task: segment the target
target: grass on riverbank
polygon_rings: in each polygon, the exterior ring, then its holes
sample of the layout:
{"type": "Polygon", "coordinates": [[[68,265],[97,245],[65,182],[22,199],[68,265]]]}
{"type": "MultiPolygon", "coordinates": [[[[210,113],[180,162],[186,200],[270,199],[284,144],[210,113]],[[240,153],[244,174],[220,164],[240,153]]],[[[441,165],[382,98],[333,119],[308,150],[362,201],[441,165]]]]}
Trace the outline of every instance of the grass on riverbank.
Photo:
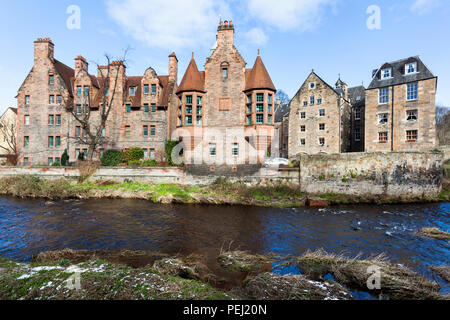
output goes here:
{"type": "Polygon", "coordinates": [[[446,240],[450,239],[450,233],[445,232],[440,230],[436,228],[422,228],[421,230],[417,232],[417,236],[418,235],[425,237],[441,240],[446,240]]]}

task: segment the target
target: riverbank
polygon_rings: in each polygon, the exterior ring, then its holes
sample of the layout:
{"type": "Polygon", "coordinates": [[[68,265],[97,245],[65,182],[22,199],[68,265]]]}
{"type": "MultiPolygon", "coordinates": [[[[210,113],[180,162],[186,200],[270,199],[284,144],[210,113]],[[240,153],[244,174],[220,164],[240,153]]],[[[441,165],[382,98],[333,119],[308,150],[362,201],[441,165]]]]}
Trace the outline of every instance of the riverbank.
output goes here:
{"type": "Polygon", "coordinates": [[[146,300],[150,299],[179,300],[253,300],[354,300],[354,290],[371,291],[370,295],[398,300],[448,300],[449,296],[440,295],[438,283],[428,281],[406,267],[389,263],[384,257],[367,260],[349,259],[342,256],[330,255],[322,251],[307,253],[299,257],[280,257],[256,255],[244,251],[221,252],[216,261],[221,269],[220,273],[210,269],[202,256],[171,256],[129,251],[116,253],[64,250],[55,252],[43,253],[35,257],[33,263],[20,263],[5,259],[0,259],[0,299],[5,300],[48,300],[58,300],[62,299],[77,300],[93,299],[106,300],[146,300]],[[272,265],[281,262],[296,265],[303,271],[302,275],[280,275],[272,272],[272,265]],[[365,270],[371,266],[379,267],[381,271],[381,289],[369,290],[366,285],[369,274],[365,270]]]}
{"type": "Polygon", "coordinates": [[[439,197],[429,197],[425,196],[413,198],[400,195],[393,197],[375,195],[357,196],[330,193],[326,194],[306,194],[299,191],[298,186],[279,182],[254,184],[243,182],[231,182],[223,178],[218,178],[213,184],[201,186],[191,186],[172,184],[145,184],[131,181],[120,183],[108,180],[77,182],[68,179],[46,180],[31,176],[19,176],[0,179],[0,194],[14,196],[22,198],[42,198],[50,200],[71,199],[129,199],[146,200],[158,203],[233,205],[277,207],[302,207],[306,205],[323,207],[323,206],[347,204],[386,204],[423,203],[445,201],[450,201],[450,182],[444,183],[445,190],[443,190],[439,197]]]}

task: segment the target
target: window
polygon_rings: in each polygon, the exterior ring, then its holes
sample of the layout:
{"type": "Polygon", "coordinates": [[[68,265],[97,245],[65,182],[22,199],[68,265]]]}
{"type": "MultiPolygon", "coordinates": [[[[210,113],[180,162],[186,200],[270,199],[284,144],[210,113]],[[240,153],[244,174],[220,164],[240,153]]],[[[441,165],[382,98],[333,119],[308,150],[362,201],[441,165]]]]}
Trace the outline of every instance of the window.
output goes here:
{"type": "Polygon", "coordinates": [[[146,84],[144,86],[144,94],[147,95],[149,94],[149,86],[150,85],[146,84]]]}
{"type": "Polygon", "coordinates": [[[272,105],[268,105],[268,113],[272,113],[272,105]]]}
{"type": "Polygon", "coordinates": [[[155,159],[155,149],[151,148],[153,149],[150,149],[150,153],[149,158],[151,159],[155,159]]]}
{"type": "Polygon", "coordinates": [[[24,166],[28,166],[29,164],[29,158],[27,157],[25,157],[23,163],[24,166]]]}
{"type": "Polygon", "coordinates": [[[320,105],[322,104],[322,99],[320,98],[318,99],[317,100],[317,104],[320,105]]]}
{"type": "Polygon", "coordinates": [[[355,120],[360,120],[361,118],[361,110],[360,108],[356,108],[355,111],[355,120]]]}
{"type": "Polygon", "coordinates": [[[89,114],[89,105],[85,104],[87,105],[84,105],[84,112],[86,115],[89,114]]]}
{"type": "Polygon", "coordinates": [[[361,140],[361,130],[358,126],[358,128],[355,128],[355,133],[354,131],[355,137],[356,138],[354,138],[356,142],[362,141],[361,140]]]}
{"type": "Polygon", "coordinates": [[[237,143],[233,143],[232,146],[232,156],[237,157],[239,154],[239,144],[237,143]]]}
{"type": "Polygon", "coordinates": [[[144,113],[149,113],[149,104],[144,104],[144,113]]]}
{"type": "Polygon", "coordinates": [[[417,100],[418,98],[418,83],[409,83],[411,84],[407,84],[407,101],[417,100]]]}
{"type": "Polygon", "coordinates": [[[252,125],[252,117],[253,116],[249,115],[247,117],[247,125],[252,125]]]}
{"type": "Polygon", "coordinates": [[[191,105],[193,100],[192,96],[191,95],[187,95],[189,96],[186,96],[186,103],[187,105],[191,105]]]}
{"type": "Polygon", "coordinates": [[[319,111],[319,115],[320,117],[324,117],[326,114],[326,110],[324,109],[320,109],[319,111]]]}
{"type": "Polygon", "coordinates": [[[190,115],[188,116],[186,116],[185,119],[185,125],[192,125],[192,116],[190,115]]]}
{"type": "Polygon", "coordinates": [[[57,104],[60,105],[62,104],[62,96],[61,95],[57,95],[57,104]]]}
{"type": "Polygon", "coordinates": [[[306,125],[305,127],[304,125],[300,127],[300,131],[302,132],[306,132],[306,125]]]}
{"type": "Polygon", "coordinates": [[[314,105],[315,103],[315,98],[316,97],[312,96],[310,98],[310,105],[314,105]]]}
{"type": "Polygon", "coordinates": [[[77,86],[77,96],[81,96],[82,94],[82,86],[77,86]]]}
{"type": "Polygon", "coordinates": [[[388,132],[379,132],[378,135],[379,139],[379,143],[387,143],[388,139],[388,132]]]}
{"type": "Polygon", "coordinates": [[[407,142],[416,142],[418,138],[418,131],[416,130],[408,130],[407,132],[406,130],[407,142]]]}
{"type": "Polygon", "coordinates": [[[149,134],[148,130],[148,126],[146,125],[144,126],[143,127],[143,135],[144,137],[148,137],[148,132],[149,134]]]}
{"type": "Polygon", "coordinates": [[[248,105],[247,108],[247,113],[252,113],[252,105],[248,105]]]}
{"type": "Polygon", "coordinates": [[[269,94],[268,97],[268,103],[271,104],[272,103],[272,99],[273,95],[271,94],[269,94]]]}
{"type": "Polygon", "coordinates": [[[76,105],[76,113],[79,115],[81,115],[82,112],[81,105],[76,105]]]}
{"type": "Polygon", "coordinates": [[[132,105],[128,104],[126,106],[126,113],[129,114],[131,113],[131,106],[132,105]]]}
{"type": "Polygon", "coordinates": [[[392,68],[385,68],[387,69],[383,69],[382,72],[382,77],[383,79],[387,79],[392,77],[392,68]]]}
{"type": "Polygon", "coordinates": [[[418,119],[418,110],[408,110],[407,112],[406,110],[407,117],[407,121],[414,122],[412,121],[417,121],[418,119]]]}
{"type": "Polygon", "coordinates": [[[29,126],[30,122],[30,117],[29,115],[25,115],[24,118],[24,124],[25,126],[29,126]]]}
{"type": "Polygon", "coordinates": [[[148,159],[148,149],[142,149],[144,153],[144,159],[148,159]]]}
{"type": "Polygon", "coordinates": [[[131,135],[131,127],[129,126],[125,126],[125,137],[130,137],[131,135]]]}
{"type": "Polygon", "coordinates": [[[136,88],[134,87],[130,87],[129,90],[129,95],[131,96],[135,96],[136,90],[136,88]]]}
{"type": "Polygon", "coordinates": [[[305,139],[301,139],[300,142],[301,146],[305,146],[306,144],[306,140],[305,139]]]}
{"type": "Polygon", "coordinates": [[[197,96],[197,105],[200,106],[202,105],[202,96],[197,96]]]}
{"type": "Polygon", "coordinates": [[[87,149],[83,149],[83,151],[82,151],[84,155],[84,158],[87,158],[87,154],[88,150],[87,149]]]}
{"type": "Polygon", "coordinates": [[[154,113],[156,112],[156,104],[152,103],[151,106],[151,112],[154,113]]]}
{"type": "Polygon", "coordinates": [[[408,74],[416,73],[417,71],[417,62],[412,62],[414,63],[409,63],[405,65],[405,73],[408,74]]]}
{"type": "Polygon", "coordinates": [[[157,90],[156,89],[156,84],[152,84],[151,87],[151,93],[152,95],[156,95],[157,91],[156,93],[157,90]]]}
{"type": "Polygon", "coordinates": [[[257,102],[264,102],[264,93],[257,93],[257,102]]]}
{"type": "Polygon", "coordinates": [[[319,138],[319,145],[321,146],[325,146],[325,138],[319,138]]]}
{"type": "Polygon", "coordinates": [[[263,114],[257,114],[256,117],[256,124],[263,124],[264,120],[264,118],[263,114]]]}
{"type": "Polygon", "coordinates": [[[268,115],[268,124],[272,124],[272,115],[268,115]]]}
{"type": "Polygon", "coordinates": [[[389,88],[383,88],[379,89],[379,104],[387,104],[389,101],[389,88]]]}
{"type": "Polygon", "coordinates": [[[84,95],[86,96],[90,95],[89,94],[90,87],[88,86],[84,86],[84,95]]]}
{"type": "Polygon", "coordinates": [[[310,83],[310,89],[314,89],[315,87],[315,83],[310,83]]]}
{"type": "Polygon", "coordinates": [[[247,104],[251,104],[252,102],[252,95],[247,95],[247,104]]]}
{"type": "Polygon", "coordinates": [[[54,75],[49,75],[49,85],[53,85],[54,83],[54,75]]]}
{"type": "Polygon", "coordinates": [[[109,88],[106,88],[106,96],[110,95],[109,94],[109,88]]]}
{"type": "Polygon", "coordinates": [[[87,136],[87,132],[84,128],[83,131],[83,136],[85,139],[88,135],[87,136]]]}
{"type": "Polygon", "coordinates": [[[256,112],[261,113],[265,112],[264,111],[264,105],[262,104],[257,104],[256,107],[256,112]]]}
{"type": "Polygon", "coordinates": [[[215,156],[217,155],[216,144],[209,144],[210,156],[215,156]]]}
{"type": "Polygon", "coordinates": [[[222,78],[224,79],[228,79],[228,68],[222,68],[222,78]]]}
{"type": "Polygon", "coordinates": [[[29,143],[30,139],[29,136],[24,136],[24,146],[25,148],[29,147],[29,143]]]}
{"type": "Polygon", "coordinates": [[[48,139],[48,147],[51,148],[54,146],[54,138],[53,136],[49,136],[48,139]]]}
{"type": "Polygon", "coordinates": [[[201,106],[197,106],[197,115],[202,115],[202,107],[201,106]]]}
{"type": "Polygon", "coordinates": [[[304,112],[303,111],[300,115],[301,119],[306,119],[306,113],[304,112]]]}
{"type": "Polygon", "coordinates": [[[76,137],[81,137],[81,128],[82,127],[78,126],[76,128],[76,134],[75,132],[76,137]]]}
{"type": "Polygon", "coordinates": [[[49,98],[49,104],[55,104],[55,96],[54,95],[50,95],[49,98]]]}
{"type": "Polygon", "coordinates": [[[48,120],[48,124],[49,126],[53,126],[54,124],[54,115],[49,115],[48,120]]]}
{"type": "Polygon", "coordinates": [[[80,154],[80,149],[76,149],[75,152],[75,158],[78,159],[80,154]]]}
{"type": "Polygon", "coordinates": [[[55,139],[55,147],[58,148],[61,146],[61,138],[60,136],[56,136],[55,139]]]}
{"type": "Polygon", "coordinates": [[[324,131],[325,129],[325,124],[319,124],[319,131],[324,131]]]}
{"type": "Polygon", "coordinates": [[[155,137],[156,135],[156,128],[155,126],[151,126],[150,131],[150,133],[151,137],[155,137]]]}
{"type": "Polygon", "coordinates": [[[308,106],[308,102],[306,101],[304,101],[303,104],[303,106],[308,106]]]}
{"type": "Polygon", "coordinates": [[[28,105],[26,106],[30,105],[30,97],[31,96],[27,95],[25,97],[25,105],[28,105]]]}
{"type": "Polygon", "coordinates": [[[61,159],[59,157],[55,157],[55,162],[60,164],[61,163],[61,159]]]}
{"type": "Polygon", "coordinates": [[[388,122],[388,115],[389,117],[388,113],[382,113],[384,114],[379,114],[378,117],[378,123],[382,125],[387,124],[388,122]]]}
{"type": "Polygon", "coordinates": [[[49,157],[48,160],[48,165],[51,166],[53,165],[53,158],[49,157]]]}
{"type": "Polygon", "coordinates": [[[197,116],[196,119],[196,124],[197,126],[201,126],[202,124],[202,117],[201,116],[197,116]]]}
{"type": "Polygon", "coordinates": [[[192,106],[186,106],[185,110],[186,114],[192,114],[192,110],[193,110],[192,106]]]}

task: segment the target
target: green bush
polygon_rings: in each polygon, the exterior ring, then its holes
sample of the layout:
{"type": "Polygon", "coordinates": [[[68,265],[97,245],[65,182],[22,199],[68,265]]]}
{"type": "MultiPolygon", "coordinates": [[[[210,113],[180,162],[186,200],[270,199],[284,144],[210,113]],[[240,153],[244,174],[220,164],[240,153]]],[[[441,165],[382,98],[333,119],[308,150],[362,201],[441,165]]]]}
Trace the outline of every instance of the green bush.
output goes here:
{"type": "Polygon", "coordinates": [[[173,166],[174,164],[172,160],[172,152],[174,148],[178,145],[179,141],[168,140],[165,145],[165,149],[167,161],[169,165],[173,166]]]}
{"type": "Polygon", "coordinates": [[[63,166],[67,166],[68,164],[69,158],[68,153],[66,148],[62,156],[61,157],[61,165],[63,166]]]}
{"type": "Polygon", "coordinates": [[[128,163],[142,160],[144,157],[144,151],[140,148],[135,147],[133,148],[127,149],[124,153],[123,151],[122,160],[127,163],[128,163]]]}
{"type": "Polygon", "coordinates": [[[52,167],[60,167],[61,166],[60,162],[54,162],[52,165],[52,167]]]}
{"type": "Polygon", "coordinates": [[[78,160],[80,161],[84,161],[85,160],[85,156],[84,152],[80,152],[78,156],[78,160]]]}
{"type": "Polygon", "coordinates": [[[147,160],[142,163],[142,166],[147,167],[156,167],[158,165],[157,161],[153,159],[154,160],[147,160]]]}
{"type": "Polygon", "coordinates": [[[141,166],[141,161],[137,160],[132,160],[134,161],[129,161],[128,164],[130,166],[137,167],[141,166]]]}
{"type": "Polygon", "coordinates": [[[113,150],[107,150],[103,155],[101,159],[103,166],[116,166],[122,162],[123,160],[122,153],[121,151],[113,150]]]}

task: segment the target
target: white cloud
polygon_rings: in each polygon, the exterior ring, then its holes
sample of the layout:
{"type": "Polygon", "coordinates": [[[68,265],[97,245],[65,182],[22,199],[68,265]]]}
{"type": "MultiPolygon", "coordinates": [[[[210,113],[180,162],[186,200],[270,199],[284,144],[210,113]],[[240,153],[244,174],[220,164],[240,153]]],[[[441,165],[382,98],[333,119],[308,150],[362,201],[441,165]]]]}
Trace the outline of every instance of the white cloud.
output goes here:
{"type": "Polygon", "coordinates": [[[150,47],[158,47],[167,50],[172,50],[178,48],[187,47],[191,48],[200,45],[209,47],[213,44],[215,32],[219,21],[220,14],[230,17],[230,11],[228,6],[224,0],[107,0],[106,4],[109,15],[130,34],[137,40],[145,43],[150,47]]]}
{"type": "Polygon", "coordinates": [[[419,15],[423,15],[429,13],[440,5],[440,0],[415,0],[412,6],[411,5],[411,10],[415,13],[419,15]]]}
{"type": "Polygon", "coordinates": [[[268,42],[268,38],[266,34],[262,29],[258,28],[253,28],[245,34],[245,36],[246,40],[256,45],[264,45],[268,42]]]}
{"type": "Polygon", "coordinates": [[[335,4],[337,0],[280,0],[276,1],[270,0],[249,0],[248,7],[252,16],[257,19],[262,21],[283,31],[295,30],[300,31],[310,30],[314,28],[320,23],[324,8],[331,5],[335,4]]]}

